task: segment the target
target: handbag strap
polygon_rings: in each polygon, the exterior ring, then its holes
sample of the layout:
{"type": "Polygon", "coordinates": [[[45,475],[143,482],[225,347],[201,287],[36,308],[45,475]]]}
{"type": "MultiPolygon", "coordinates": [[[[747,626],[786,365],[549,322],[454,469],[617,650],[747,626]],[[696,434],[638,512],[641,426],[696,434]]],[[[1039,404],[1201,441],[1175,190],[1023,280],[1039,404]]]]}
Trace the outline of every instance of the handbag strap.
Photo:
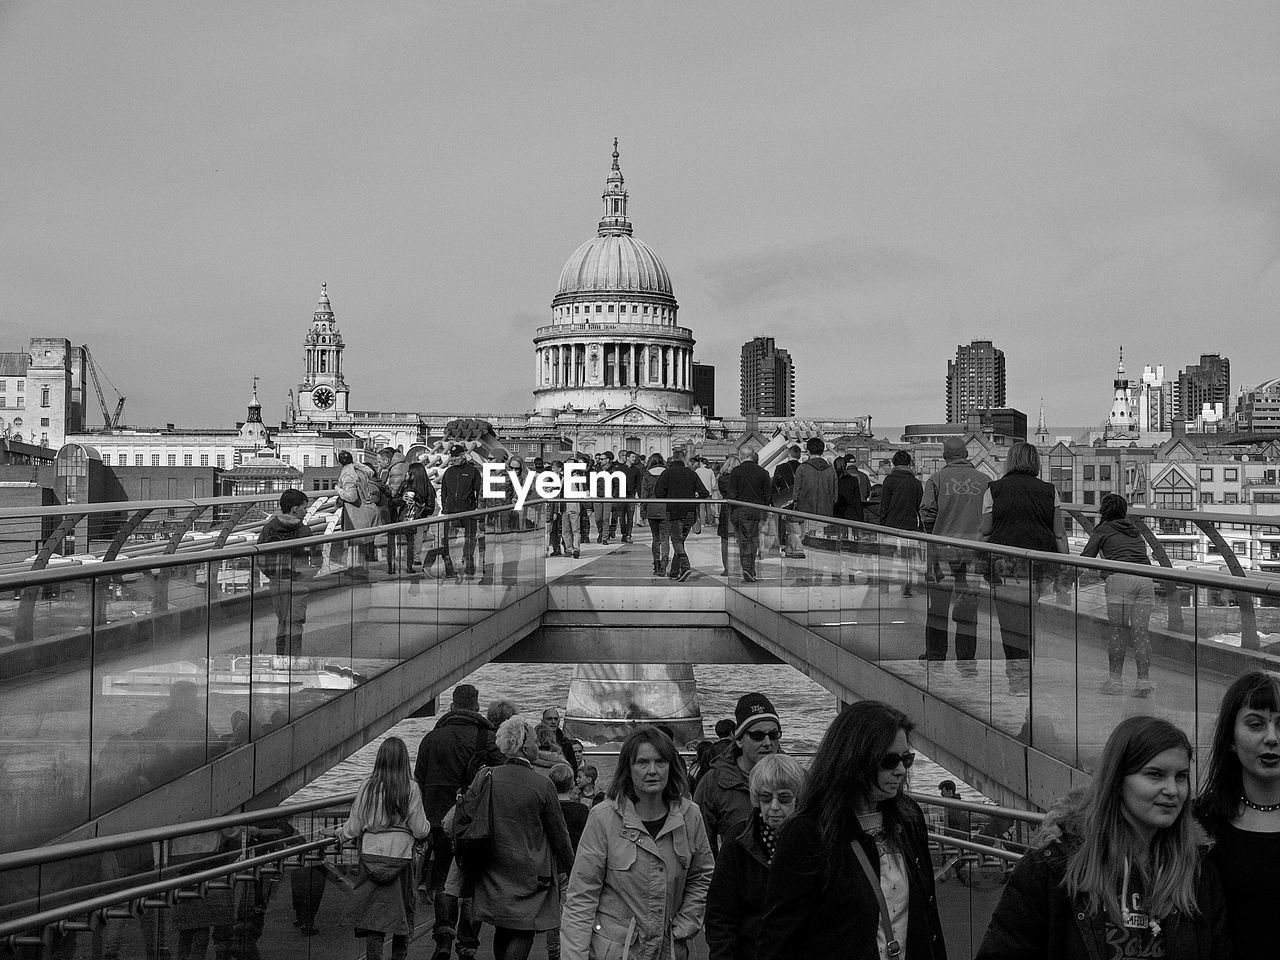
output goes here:
{"type": "Polygon", "coordinates": [[[901,946],[894,936],[893,926],[889,911],[878,876],[872,867],[866,853],[859,842],[855,840],[849,843],[863,871],[875,894],[879,909],[881,926],[886,942],[886,953],[889,958],[897,958],[901,953],[901,946]]]}

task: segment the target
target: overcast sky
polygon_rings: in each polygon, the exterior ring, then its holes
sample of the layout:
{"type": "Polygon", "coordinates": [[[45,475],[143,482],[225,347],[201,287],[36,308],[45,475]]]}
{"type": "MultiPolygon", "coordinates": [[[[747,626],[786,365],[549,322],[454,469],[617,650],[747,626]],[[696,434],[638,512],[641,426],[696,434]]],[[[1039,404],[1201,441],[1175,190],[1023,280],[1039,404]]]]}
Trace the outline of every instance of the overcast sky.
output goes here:
{"type": "Polygon", "coordinates": [[[1280,3],[976,3],[461,2],[457,3],[39,2],[0,4],[0,349],[21,350],[33,334],[84,341],[127,399],[127,422],[221,425],[243,418],[252,373],[261,376],[265,418],[276,422],[303,370],[301,345],[324,279],[346,342],[346,371],[355,409],[521,411],[532,407],[532,332],[548,320],[559,272],[569,253],[594,234],[613,136],[618,136],[635,231],[665,262],[700,361],[716,364],[719,411],[737,413],[739,345],[767,333],[793,354],[801,415],[874,415],[877,425],[944,420],[945,363],[960,342],[992,338],[1008,357],[1008,401],[1035,418],[1042,395],[1051,426],[1104,421],[1120,343],[1130,370],[1161,362],[1170,373],[1213,351],[1232,358],[1233,388],[1280,375],[1280,3]]]}

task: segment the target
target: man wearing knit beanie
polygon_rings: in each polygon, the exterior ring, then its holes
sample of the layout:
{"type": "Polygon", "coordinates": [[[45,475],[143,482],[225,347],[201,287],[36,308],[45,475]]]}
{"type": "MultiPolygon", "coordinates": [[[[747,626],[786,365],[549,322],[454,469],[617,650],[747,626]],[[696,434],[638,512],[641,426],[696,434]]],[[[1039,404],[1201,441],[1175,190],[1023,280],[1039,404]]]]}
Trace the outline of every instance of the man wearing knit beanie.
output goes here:
{"type": "Polygon", "coordinates": [[[717,757],[707,773],[699,782],[693,798],[701,810],[713,852],[717,853],[721,843],[734,837],[743,830],[750,818],[752,810],[748,781],[750,773],[760,758],[780,751],[781,725],[775,708],[767,696],[757,691],[740,696],[735,709],[735,726],[732,736],[734,745],[731,753],[717,757]]]}

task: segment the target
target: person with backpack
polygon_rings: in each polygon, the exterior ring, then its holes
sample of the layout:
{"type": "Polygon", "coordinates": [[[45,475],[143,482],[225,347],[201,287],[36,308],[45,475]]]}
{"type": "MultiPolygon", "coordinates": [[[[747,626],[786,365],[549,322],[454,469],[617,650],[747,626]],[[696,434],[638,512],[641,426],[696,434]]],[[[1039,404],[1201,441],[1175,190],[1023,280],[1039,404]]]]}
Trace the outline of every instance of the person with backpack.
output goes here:
{"type": "Polygon", "coordinates": [[[479,695],[476,686],[460,683],[453,691],[451,707],[421,740],[414,769],[414,777],[421,792],[423,809],[431,825],[433,857],[429,879],[425,877],[435,908],[433,935],[436,945],[435,955],[449,956],[456,934],[454,918],[458,911],[457,899],[446,894],[444,889],[453,853],[449,832],[444,828],[444,817],[455,803],[459,792],[466,789],[483,766],[502,763],[503,759],[495,745],[495,727],[479,710],[479,695]]]}
{"type": "MultiPolygon", "coordinates": [[[[789,508],[793,501],[793,488],[796,472],[800,466],[801,449],[797,443],[788,447],[788,459],[776,467],[773,472],[771,486],[771,504],[777,508],[789,508]]],[[[787,519],[779,514],[777,518],[777,533],[780,550],[784,557],[788,556],[787,537],[787,519]]]]}
{"type": "MultiPolygon", "coordinates": [[[[337,485],[338,496],[343,504],[342,530],[349,531],[368,529],[378,524],[380,510],[380,489],[372,470],[363,464],[356,463],[350,450],[343,450],[338,453],[337,459],[340,469],[337,485]]],[[[367,558],[374,543],[370,542],[360,549],[367,558]]]]}
{"type": "Polygon", "coordinates": [[[409,937],[414,929],[417,898],[413,857],[415,843],[428,837],[431,827],[424,812],[421,797],[410,776],[408,752],[402,739],[392,736],[383,741],[376,756],[372,775],[360,785],[346,822],[331,833],[341,840],[357,841],[359,848],[359,869],[349,908],[356,936],[366,938],[366,960],[382,960],[386,936],[392,938],[392,960],[401,960],[407,956],[409,937]]]}
{"type": "MultiPolygon", "coordinates": [[[[300,656],[308,602],[307,579],[299,568],[297,551],[280,550],[260,555],[259,564],[268,581],[268,587],[277,621],[276,638],[276,654],[280,656],[300,656]]],[[[310,535],[312,530],[304,523],[308,502],[308,496],[301,490],[289,489],[281,494],[278,512],[267,520],[259,534],[257,544],[262,545],[299,539],[310,535]]]]}
{"type": "Polygon", "coordinates": [[[669,557],[669,540],[664,527],[667,518],[666,505],[655,501],[655,491],[658,480],[666,469],[665,460],[660,453],[652,453],[647,462],[647,468],[641,479],[640,494],[641,499],[647,502],[641,504],[641,519],[649,525],[651,532],[651,548],[654,576],[665,576],[669,557]]]}

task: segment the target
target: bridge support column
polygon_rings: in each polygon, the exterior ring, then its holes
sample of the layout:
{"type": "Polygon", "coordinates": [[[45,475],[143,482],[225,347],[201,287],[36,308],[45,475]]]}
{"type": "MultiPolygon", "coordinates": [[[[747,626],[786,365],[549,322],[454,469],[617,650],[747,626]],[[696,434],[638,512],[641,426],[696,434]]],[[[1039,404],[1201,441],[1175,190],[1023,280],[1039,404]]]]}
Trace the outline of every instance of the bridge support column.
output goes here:
{"type": "Polygon", "coordinates": [[[567,736],[596,743],[622,740],[636,727],[661,724],[671,727],[677,746],[704,738],[696,684],[691,663],[641,664],[581,663],[576,666],[570,687],[564,727],[567,736]]]}

